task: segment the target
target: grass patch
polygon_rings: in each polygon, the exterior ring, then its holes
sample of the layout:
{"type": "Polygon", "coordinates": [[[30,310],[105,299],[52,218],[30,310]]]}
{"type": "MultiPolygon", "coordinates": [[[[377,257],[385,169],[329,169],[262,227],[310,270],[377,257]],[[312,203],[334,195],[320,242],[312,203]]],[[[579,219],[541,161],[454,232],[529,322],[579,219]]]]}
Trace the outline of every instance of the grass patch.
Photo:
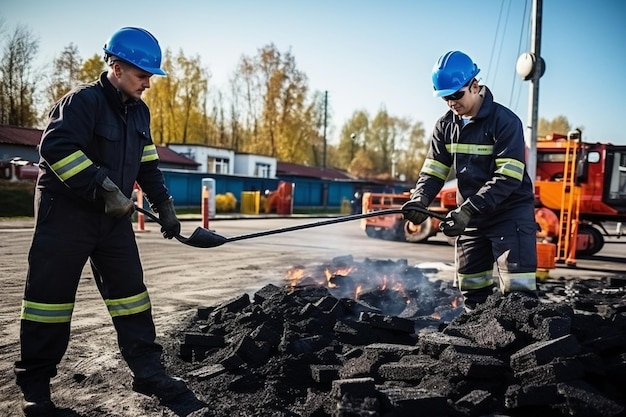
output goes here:
{"type": "Polygon", "coordinates": [[[11,182],[13,181],[0,180],[0,201],[3,201],[0,205],[0,217],[34,217],[34,207],[33,203],[35,183],[31,182],[11,182]]]}

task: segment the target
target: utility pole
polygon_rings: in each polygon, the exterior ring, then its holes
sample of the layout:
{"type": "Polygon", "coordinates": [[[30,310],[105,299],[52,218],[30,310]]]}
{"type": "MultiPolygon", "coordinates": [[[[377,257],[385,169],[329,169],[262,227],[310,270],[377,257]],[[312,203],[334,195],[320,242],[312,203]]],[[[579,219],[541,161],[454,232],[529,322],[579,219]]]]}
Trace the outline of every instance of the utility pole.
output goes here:
{"type": "Polygon", "coordinates": [[[324,102],[324,115],[323,138],[323,162],[322,160],[323,166],[322,164],[323,169],[325,169],[327,165],[327,139],[326,135],[327,129],[327,109],[328,95],[328,91],[325,91],[324,102]]]}
{"type": "Polygon", "coordinates": [[[526,81],[532,81],[529,90],[526,141],[529,151],[527,157],[526,168],[532,182],[534,183],[536,179],[536,168],[537,138],[539,94],[539,80],[545,71],[545,62],[541,56],[542,4],[544,0],[533,0],[531,20],[531,51],[523,54],[518,58],[516,69],[518,74],[526,81]]]}
{"type": "Polygon", "coordinates": [[[543,61],[540,54],[541,44],[542,14],[542,0],[533,0],[533,16],[531,28],[532,32],[531,37],[531,52],[535,57],[535,64],[539,66],[539,69],[535,68],[531,82],[531,87],[529,90],[529,119],[530,127],[529,131],[530,139],[530,146],[528,162],[530,166],[529,175],[534,185],[536,177],[537,127],[538,121],[539,89],[539,80],[543,72],[543,61]]]}
{"type": "MultiPolygon", "coordinates": [[[[322,169],[325,170],[327,163],[327,139],[326,135],[327,127],[327,108],[328,96],[328,92],[326,89],[324,97],[324,116],[323,139],[323,162],[322,169]]],[[[328,201],[328,179],[324,179],[323,185],[322,196],[322,200],[324,209],[328,208],[327,207],[328,201]]]]}

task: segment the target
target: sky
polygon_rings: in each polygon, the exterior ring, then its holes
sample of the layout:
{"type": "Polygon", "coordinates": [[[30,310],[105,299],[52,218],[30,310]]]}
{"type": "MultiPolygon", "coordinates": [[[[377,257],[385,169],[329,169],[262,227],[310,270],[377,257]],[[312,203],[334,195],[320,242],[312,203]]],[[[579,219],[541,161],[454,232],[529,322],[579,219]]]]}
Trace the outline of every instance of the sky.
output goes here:
{"type": "MultiPolygon", "coordinates": [[[[112,0],[97,2],[90,0],[1,0],[0,19],[4,21],[4,31],[12,30],[18,25],[26,26],[39,41],[39,65],[48,65],[72,42],[84,60],[102,52],[103,43],[119,28],[127,26],[144,27],[157,38],[162,48],[176,53],[182,50],[187,57],[198,56],[211,75],[210,86],[225,89],[242,56],[254,57],[265,46],[272,44],[282,53],[289,52],[294,56],[297,68],[306,74],[310,90],[328,93],[329,122],[327,137],[330,143],[337,143],[342,125],[357,111],[365,111],[372,117],[380,110],[385,110],[391,115],[421,122],[429,136],[435,122],[447,109],[445,103],[432,95],[431,71],[438,57],[450,50],[462,50],[480,67],[479,80],[491,89],[496,101],[512,109],[527,127],[529,123],[528,101],[530,82],[523,82],[514,70],[520,54],[531,50],[531,18],[532,0],[375,0],[180,0],[176,1],[112,0]]],[[[626,145],[626,128],[621,120],[626,93],[626,4],[623,0],[543,0],[540,51],[547,69],[539,84],[538,116],[549,120],[565,115],[573,128],[581,127],[584,141],[626,145]]]]}

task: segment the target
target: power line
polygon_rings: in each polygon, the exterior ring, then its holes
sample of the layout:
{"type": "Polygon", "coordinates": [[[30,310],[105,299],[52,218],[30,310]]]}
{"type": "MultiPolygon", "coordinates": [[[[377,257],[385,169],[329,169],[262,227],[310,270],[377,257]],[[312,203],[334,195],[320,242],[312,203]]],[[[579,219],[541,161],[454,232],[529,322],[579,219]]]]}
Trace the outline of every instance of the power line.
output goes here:
{"type": "MultiPolygon", "coordinates": [[[[521,54],[522,42],[524,35],[524,24],[526,20],[526,13],[528,4],[528,0],[526,0],[524,4],[525,4],[524,8],[524,12],[521,19],[521,23],[517,54],[518,58],[521,54]]],[[[514,90],[517,79],[516,69],[514,68],[512,72],[513,74],[513,80],[511,84],[511,91],[509,101],[509,107],[511,108],[513,101],[514,90]]],[[[519,101],[519,93],[518,97],[517,101],[519,101]]]]}
{"type": "Polygon", "coordinates": [[[488,70],[485,83],[489,86],[489,78],[493,71],[491,70],[495,47],[498,37],[498,36],[504,3],[504,0],[501,3],[501,4],[498,21],[495,34],[494,35],[492,47],[490,55],[488,70]]]}
{"type": "MultiPolygon", "coordinates": [[[[506,22],[508,22],[508,20],[510,13],[511,6],[511,2],[509,0],[507,11],[503,33],[501,39],[500,46],[497,57],[496,70],[496,75],[498,72],[498,68],[501,61],[502,49],[504,42],[506,30],[506,22]]],[[[494,82],[495,84],[495,79],[494,82]]]]}

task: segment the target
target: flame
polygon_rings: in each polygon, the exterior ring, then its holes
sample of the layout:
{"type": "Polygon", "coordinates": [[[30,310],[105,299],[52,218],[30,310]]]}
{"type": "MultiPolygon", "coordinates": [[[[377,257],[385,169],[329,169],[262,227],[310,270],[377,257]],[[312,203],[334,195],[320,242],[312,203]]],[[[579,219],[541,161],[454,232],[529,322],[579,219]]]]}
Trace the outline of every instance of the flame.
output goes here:
{"type": "Polygon", "coordinates": [[[357,270],[357,266],[344,266],[340,267],[336,267],[331,270],[331,268],[325,266],[323,273],[326,279],[326,282],[329,288],[338,288],[338,285],[332,282],[332,278],[339,276],[349,276],[353,272],[357,270]]]}
{"type": "Polygon", "coordinates": [[[341,267],[338,267],[333,270],[332,275],[338,275],[347,276],[351,274],[353,272],[357,270],[357,266],[345,266],[341,267]]]}
{"type": "Polygon", "coordinates": [[[289,282],[289,286],[292,287],[296,286],[305,276],[305,271],[306,273],[305,267],[301,266],[294,266],[288,270],[286,274],[286,278],[289,282]]]}
{"type": "Polygon", "coordinates": [[[332,282],[332,278],[337,274],[332,273],[329,268],[325,268],[324,270],[325,280],[326,278],[326,283],[329,288],[336,288],[337,286],[336,284],[332,282]]]}
{"type": "Polygon", "coordinates": [[[381,282],[380,289],[382,290],[386,290],[387,286],[387,279],[388,279],[387,275],[382,275],[381,279],[380,277],[381,282]]]}
{"type": "Polygon", "coordinates": [[[409,295],[406,291],[403,284],[400,282],[396,282],[392,288],[392,289],[401,293],[405,299],[406,300],[406,304],[410,304],[410,299],[409,295]]]}
{"type": "Polygon", "coordinates": [[[463,300],[459,297],[454,297],[451,302],[452,307],[454,307],[455,308],[460,306],[463,302],[463,300]]]}
{"type": "Polygon", "coordinates": [[[354,299],[358,299],[359,296],[362,291],[363,290],[362,285],[357,285],[357,286],[355,290],[354,299]]]}

